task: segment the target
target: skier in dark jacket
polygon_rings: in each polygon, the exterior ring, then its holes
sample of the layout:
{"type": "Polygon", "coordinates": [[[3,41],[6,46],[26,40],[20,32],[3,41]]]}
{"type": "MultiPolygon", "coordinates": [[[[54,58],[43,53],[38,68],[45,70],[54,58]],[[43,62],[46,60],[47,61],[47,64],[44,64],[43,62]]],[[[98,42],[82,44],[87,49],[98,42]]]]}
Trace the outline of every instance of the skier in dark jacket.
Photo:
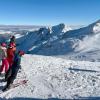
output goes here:
{"type": "Polygon", "coordinates": [[[15,43],[15,36],[12,36],[10,39],[10,43],[15,43]]]}
{"type": "Polygon", "coordinates": [[[5,81],[6,79],[7,83],[4,89],[2,90],[5,91],[10,88],[11,85],[15,79],[17,75],[18,71],[21,67],[20,62],[21,64],[21,56],[25,54],[24,53],[23,51],[19,51],[16,55],[15,53],[14,61],[11,68],[9,69],[5,76],[5,81]]]}

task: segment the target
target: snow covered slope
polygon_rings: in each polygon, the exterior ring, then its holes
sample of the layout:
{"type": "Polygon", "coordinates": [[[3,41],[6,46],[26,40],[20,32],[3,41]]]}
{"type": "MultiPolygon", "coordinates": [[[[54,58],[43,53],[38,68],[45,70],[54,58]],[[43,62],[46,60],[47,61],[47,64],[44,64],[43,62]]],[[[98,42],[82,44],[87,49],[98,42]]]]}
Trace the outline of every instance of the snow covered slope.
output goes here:
{"type": "MultiPolygon", "coordinates": [[[[15,84],[18,80],[23,79],[28,79],[28,81],[27,85],[22,85],[18,87],[1,94],[0,95],[1,98],[10,98],[11,100],[15,100],[19,98],[23,98],[20,100],[24,100],[24,98],[30,98],[29,100],[32,98],[44,99],[54,98],[58,100],[59,99],[74,99],[94,97],[100,97],[100,62],[79,61],[75,61],[63,59],[59,58],[42,56],[34,55],[24,55],[24,56],[22,59],[21,66],[22,64],[22,69],[21,73],[19,73],[16,80],[15,79],[15,84]]],[[[6,84],[4,83],[0,83],[1,88],[6,84]]],[[[1,79],[4,77],[0,77],[1,79]]],[[[50,99],[52,100],[54,99],[50,99]]]]}

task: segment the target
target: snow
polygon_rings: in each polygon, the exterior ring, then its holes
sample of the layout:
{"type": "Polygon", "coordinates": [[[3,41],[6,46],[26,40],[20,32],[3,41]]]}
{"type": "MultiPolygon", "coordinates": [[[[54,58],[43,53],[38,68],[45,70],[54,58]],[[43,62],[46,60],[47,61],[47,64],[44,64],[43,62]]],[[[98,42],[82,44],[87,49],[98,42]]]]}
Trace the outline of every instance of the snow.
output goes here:
{"type": "MultiPolygon", "coordinates": [[[[17,49],[21,49],[25,51],[26,54],[22,57],[21,65],[22,67],[21,72],[19,72],[17,77],[15,81],[13,82],[15,83],[23,79],[24,79],[28,80],[27,84],[23,85],[20,85],[20,86],[3,93],[4,92],[0,91],[0,99],[8,99],[15,100],[19,99],[23,100],[38,99],[51,99],[51,100],[55,99],[59,100],[60,99],[90,99],[100,99],[100,45],[100,20],[99,20],[89,25],[74,29],[64,24],[63,23],[55,26],[49,27],[43,27],[39,29],[33,30],[35,29],[29,29],[28,31],[24,31],[15,34],[16,40],[17,45],[18,43],[17,49]]],[[[0,90],[4,87],[6,83],[2,82],[3,76],[0,76],[0,90]]],[[[6,38],[3,39],[6,39],[10,36],[3,34],[0,35],[6,38]]],[[[3,41],[1,37],[0,41],[3,41]]]]}
{"type": "Polygon", "coordinates": [[[81,41],[79,41],[79,43],[78,47],[75,48],[75,51],[79,51],[83,49],[85,49],[81,52],[86,51],[90,51],[92,48],[92,50],[95,49],[100,49],[99,44],[100,46],[100,41],[99,43],[100,38],[100,34],[98,34],[91,36],[87,36],[81,41]]]}
{"type": "MultiPolygon", "coordinates": [[[[1,98],[17,98],[15,97],[33,98],[46,99],[50,98],[69,99],[75,99],[83,97],[100,96],[99,91],[100,93],[100,84],[99,86],[100,80],[100,62],[79,61],[66,60],[66,59],[52,57],[46,56],[30,55],[26,54],[22,59],[21,66],[22,64],[22,70],[20,74],[19,72],[19,79],[23,78],[28,79],[28,81],[27,85],[23,85],[13,89],[8,92],[2,93],[0,95],[1,98]]],[[[17,79],[14,81],[18,80],[18,76],[17,79]]]]}
{"type": "Polygon", "coordinates": [[[100,32],[100,23],[97,23],[96,26],[94,26],[93,30],[95,33],[100,32]]]}

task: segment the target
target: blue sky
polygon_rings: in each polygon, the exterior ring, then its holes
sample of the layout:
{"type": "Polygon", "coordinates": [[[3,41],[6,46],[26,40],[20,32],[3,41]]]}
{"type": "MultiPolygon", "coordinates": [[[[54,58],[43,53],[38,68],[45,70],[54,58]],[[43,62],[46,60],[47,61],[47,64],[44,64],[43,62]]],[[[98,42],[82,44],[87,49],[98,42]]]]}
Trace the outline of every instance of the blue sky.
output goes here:
{"type": "Polygon", "coordinates": [[[30,25],[55,25],[60,23],[64,23],[70,25],[88,24],[93,22],[99,19],[100,19],[100,0],[0,0],[0,24],[10,24],[19,25],[23,24],[30,25]]]}

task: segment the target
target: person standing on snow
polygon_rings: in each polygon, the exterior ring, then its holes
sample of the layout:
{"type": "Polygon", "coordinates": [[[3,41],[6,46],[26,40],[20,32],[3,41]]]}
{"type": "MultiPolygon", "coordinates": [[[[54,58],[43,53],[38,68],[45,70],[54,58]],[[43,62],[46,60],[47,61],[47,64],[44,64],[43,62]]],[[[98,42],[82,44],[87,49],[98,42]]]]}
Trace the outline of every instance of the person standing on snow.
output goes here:
{"type": "Polygon", "coordinates": [[[10,43],[15,43],[15,36],[13,35],[10,39],[10,43]]]}
{"type": "Polygon", "coordinates": [[[5,91],[10,88],[10,87],[15,79],[17,75],[18,71],[21,67],[20,62],[21,64],[21,58],[23,54],[24,56],[24,52],[23,51],[19,51],[19,52],[15,54],[14,61],[12,67],[11,66],[10,71],[9,69],[7,73],[9,73],[6,75],[9,75],[5,77],[5,79],[7,82],[7,83],[4,89],[2,90],[5,91]]]}
{"type": "Polygon", "coordinates": [[[16,51],[16,41],[15,43],[16,39],[15,41],[15,36],[11,36],[9,43],[9,45],[13,45],[13,50],[16,51]]]}
{"type": "Polygon", "coordinates": [[[0,75],[4,70],[5,68],[5,74],[7,72],[9,68],[9,64],[7,58],[7,52],[6,43],[1,43],[0,48],[0,57],[2,60],[2,64],[0,68],[0,75]]]}
{"type": "Polygon", "coordinates": [[[14,57],[14,55],[16,50],[15,46],[11,43],[10,43],[7,49],[7,58],[9,65],[9,67],[11,67],[13,63],[14,57]]]}
{"type": "Polygon", "coordinates": [[[10,39],[10,44],[8,45],[12,44],[14,46],[13,48],[16,52],[16,41],[15,43],[16,39],[15,41],[15,36],[12,36],[10,39]]]}
{"type": "Polygon", "coordinates": [[[11,43],[12,43],[16,44],[16,40],[14,39],[16,39],[14,35],[12,36],[11,34],[10,39],[6,40],[6,44],[9,45],[11,43]]]}

